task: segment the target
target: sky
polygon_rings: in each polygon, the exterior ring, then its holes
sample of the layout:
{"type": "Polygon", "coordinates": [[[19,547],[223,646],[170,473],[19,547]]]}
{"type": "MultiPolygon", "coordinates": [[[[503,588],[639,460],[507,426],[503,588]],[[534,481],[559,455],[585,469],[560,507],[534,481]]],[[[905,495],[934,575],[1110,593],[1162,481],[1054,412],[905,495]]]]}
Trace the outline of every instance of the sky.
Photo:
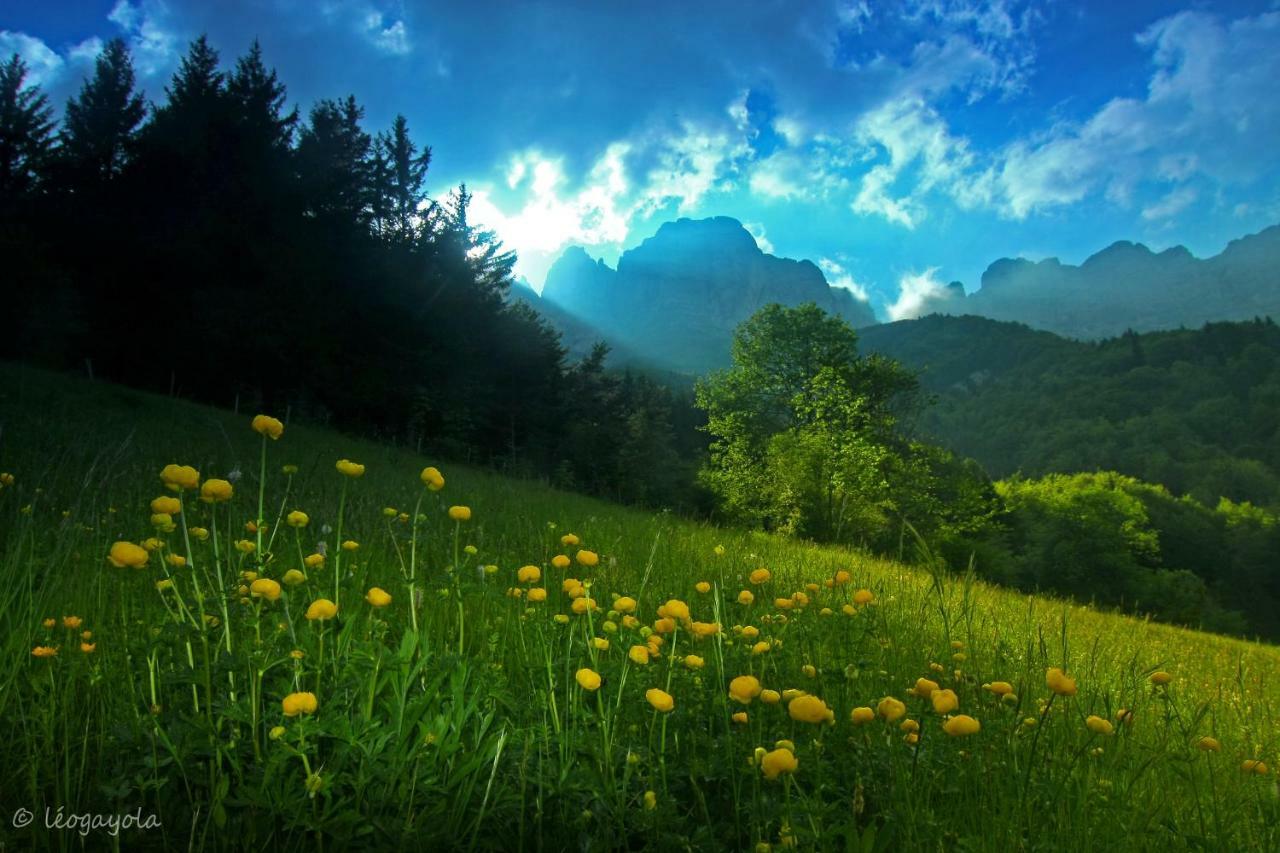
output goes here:
{"type": "Polygon", "coordinates": [[[493,229],[519,256],[517,272],[537,288],[565,246],[580,245],[611,263],[671,218],[728,215],[743,221],[766,252],[817,262],[831,281],[869,299],[882,319],[912,316],[935,289],[954,279],[975,290],[987,265],[999,257],[1058,258],[1074,264],[1121,238],[1159,249],[1181,243],[1201,258],[1280,219],[1280,0],[1249,2],[973,2],[969,0],[689,2],[429,2],[367,0],[0,0],[0,54],[20,53],[57,105],[78,90],[104,40],[121,35],[132,47],[142,88],[158,102],[190,39],[206,32],[228,66],[256,37],[304,114],[318,98],[357,95],[371,131],[385,129],[400,112],[418,141],[434,150],[429,186],[437,198],[464,181],[474,194],[472,220],[493,229]]]}

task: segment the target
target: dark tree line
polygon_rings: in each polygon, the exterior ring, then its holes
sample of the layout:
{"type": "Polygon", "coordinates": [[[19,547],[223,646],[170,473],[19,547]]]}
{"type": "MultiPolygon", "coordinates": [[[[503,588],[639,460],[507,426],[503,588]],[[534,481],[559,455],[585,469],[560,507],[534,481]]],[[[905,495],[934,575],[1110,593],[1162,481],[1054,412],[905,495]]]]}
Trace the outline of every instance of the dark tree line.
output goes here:
{"type": "Polygon", "coordinates": [[[699,453],[689,400],[644,378],[605,371],[603,353],[570,365],[556,333],[533,311],[507,301],[515,255],[469,219],[470,196],[463,185],[441,200],[428,197],[424,187],[433,151],[415,140],[403,115],[383,131],[370,130],[355,96],[321,100],[302,115],[256,44],[228,68],[204,37],[193,42],[157,105],[138,93],[129,50],[121,40],[110,41],[59,123],[46,95],[26,81],[26,67],[16,55],[0,67],[0,266],[4,272],[0,311],[7,320],[0,357],[91,372],[98,377],[223,405],[260,407],[527,475],[551,477],[569,486],[652,505],[696,508],[698,493],[678,461],[699,453]]]}

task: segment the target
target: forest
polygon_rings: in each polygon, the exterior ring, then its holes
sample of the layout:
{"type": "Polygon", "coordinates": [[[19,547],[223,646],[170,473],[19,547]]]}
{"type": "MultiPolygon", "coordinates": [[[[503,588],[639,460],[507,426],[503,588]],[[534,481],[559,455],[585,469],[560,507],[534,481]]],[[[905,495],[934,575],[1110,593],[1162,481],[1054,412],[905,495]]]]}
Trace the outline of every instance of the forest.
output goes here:
{"type": "Polygon", "coordinates": [[[353,94],[320,101],[301,114],[256,44],[230,64],[202,37],[191,44],[159,105],[144,102],[124,42],[110,42],[60,120],[16,54],[0,67],[0,255],[11,283],[0,297],[11,330],[0,339],[0,357],[244,411],[268,409],[311,423],[613,500],[916,560],[940,558],[951,570],[1225,632],[1280,637],[1276,458],[1280,335],[1269,320],[1079,344],[1019,327],[1002,336],[935,318],[855,332],[814,306],[768,306],[738,328],[732,367],[685,387],[610,365],[605,344],[573,363],[552,328],[523,302],[508,299],[515,256],[471,218],[465,185],[436,200],[424,190],[433,152],[398,118],[386,129],[370,129],[353,94]],[[977,357],[956,342],[983,342],[977,357]]]}

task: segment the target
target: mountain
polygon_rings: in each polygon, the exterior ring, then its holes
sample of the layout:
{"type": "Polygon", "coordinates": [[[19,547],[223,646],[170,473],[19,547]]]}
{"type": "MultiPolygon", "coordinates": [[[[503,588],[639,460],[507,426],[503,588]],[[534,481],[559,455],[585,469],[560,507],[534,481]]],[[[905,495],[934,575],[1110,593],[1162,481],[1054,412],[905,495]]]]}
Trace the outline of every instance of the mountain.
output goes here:
{"type": "Polygon", "coordinates": [[[697,374],[727,365],[733,329],[763,306],[775,302],[790,305],[812,302],[858,327],[877,322],[869,305],[846,289],[830,286],[816,264],[765,254],[741,223],[727,216],[700,220],[683,219],[663,224],[655,235],[622,255],[615,270],[577,247],[567,249],[548,272],[540,302],[549,318],[555,309],[596,330],[610,343],[668,369],[697,374]]]}
{"type": "Polygon", "coordinates": [[[1070,340],[1022,325],[973,316],[932,316],[866,328],[860,333],[859,350],[887,355],[920,372],[922,385],[936,400],[919,415],[919,432],[962,455],[977,459],[992,477],[1113,470],[1193,496],[1212,507],[1220,497],[1280,507],[1280,329],[1272,320],[1207,324],[1201,328],[1129,334],[1098,342],[1070,340]]]}
{"type": "Polygon", "coordinates": [[[1076,266],[1062,263],[1054,257],[1036,263],[1022,258],[996,260],[982,275],[981,288],[966,297],[953,286],[927,306],[926,310],[956,315],[970,314],[1022,323],[1072,338],[1097,339],[1116,336],[1128,329],[1138,331],[1198,327],[1207,322],[1247,320],[1257,316],[1280,317],[1280,229],[1280,224],[1231,242],[1220,255],[1200,260],[1180,245],[1156,254],[1142,244],[1120,240],[1076,266]]]}

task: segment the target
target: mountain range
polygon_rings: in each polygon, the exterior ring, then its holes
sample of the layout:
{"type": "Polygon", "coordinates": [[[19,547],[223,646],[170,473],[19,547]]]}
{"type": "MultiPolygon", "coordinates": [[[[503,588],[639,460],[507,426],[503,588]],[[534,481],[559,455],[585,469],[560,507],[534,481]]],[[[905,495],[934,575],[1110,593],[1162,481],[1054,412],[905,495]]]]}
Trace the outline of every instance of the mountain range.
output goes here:
{"type": "MultiPolygon", "coordinates": [[[[621,255],[615,269],[576,246],[568,247],[548,272],[541,295],[522,281],[512,288],[511,297],[530,304],[558,330],[571,356],[582,356],[600,339],[611,345],[614,362],[685,374],[699,374],[728,365],[733,329],[762,306],[774,302],[790,305],[812,302],[861,329],[878,323],[870,304],[847,288],[831,286],[815,263],[765,254],[741,222],[728,217],[665,222],[652,237],[621,255]]],[[[1200,327],[1203,323],[1280,316],[1280,224],[1231,242],[1219,255],[1200,260],[1180,245],[1158,253],[1139,243],[1118,241],[1076,266],[1051,258],[1035,262],[1022,258],[1002,258],[989,265],[981,278],[981,288],[967,295],[961,282],[953,282],[927,299],[920,314],[972,315],[1019,323],[1080,341],[1113,338],[1125,332],[1200,327]]]]}

